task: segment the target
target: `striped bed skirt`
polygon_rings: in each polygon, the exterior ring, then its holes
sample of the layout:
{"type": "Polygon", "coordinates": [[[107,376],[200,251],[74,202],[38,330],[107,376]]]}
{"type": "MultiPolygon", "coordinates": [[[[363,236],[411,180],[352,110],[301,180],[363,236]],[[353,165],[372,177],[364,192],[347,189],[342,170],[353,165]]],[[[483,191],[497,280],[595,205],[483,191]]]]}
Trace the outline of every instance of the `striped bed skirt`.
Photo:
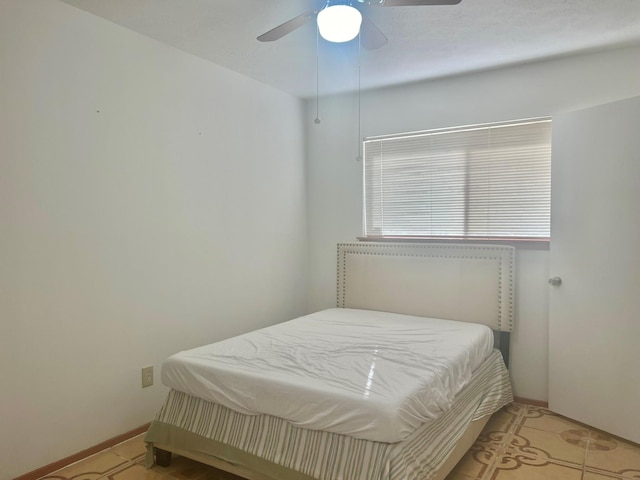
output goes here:
{"type": "Polygon", "coordinates": [[[472,380],[457,396],[452,408],[434,421],[419,427],[404,441],[393,443],[374,442],[338,434],[295,427],[283,419],[267,415],[245,415],[225,407],[172,389],[146,434],[147,450],[146,464],[149,469],[154,463],[153,448],[154,444],[221,459],[229,463],[260,472],[264,477],[285,480],[315,479],[320,480],[429,480],[438,471],[471,423],[493,413],[513,400],[509,375],[499,351],[495,350],[474,373],[472,380]]]}

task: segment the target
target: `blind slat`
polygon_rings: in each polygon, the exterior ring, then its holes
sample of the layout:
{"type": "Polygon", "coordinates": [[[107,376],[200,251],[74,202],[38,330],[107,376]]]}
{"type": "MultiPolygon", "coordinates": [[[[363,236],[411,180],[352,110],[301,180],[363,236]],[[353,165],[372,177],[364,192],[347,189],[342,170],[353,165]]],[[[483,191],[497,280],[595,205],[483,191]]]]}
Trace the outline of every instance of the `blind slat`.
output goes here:
{"type": "Polygon", "coordinates": [[[364,174],[365,236],[432,236],[526,238],[549,238],[550,205],[551,119],[539,119],[507,123],[464,127],[369,139],[364,142],[364,174]]]}

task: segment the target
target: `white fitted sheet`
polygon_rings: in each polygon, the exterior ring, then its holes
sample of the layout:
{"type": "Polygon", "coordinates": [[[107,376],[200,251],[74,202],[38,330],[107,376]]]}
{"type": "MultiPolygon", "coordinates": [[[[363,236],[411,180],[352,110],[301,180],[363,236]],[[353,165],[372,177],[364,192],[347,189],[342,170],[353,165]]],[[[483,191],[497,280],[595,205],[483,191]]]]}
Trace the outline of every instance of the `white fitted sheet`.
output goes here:
{"type": "Polygon", "coordinates": [[[244,414],[266,414],[282,418],[299,427],[332,432],[368,440],[392,443],[405,439],[418,427],[435,419],[450,408],[456,394],[469,382],[472,373],[493,350],[493,332],[483,325],[372,311],[338,308],[321,311],[286,322],[171,356],[162,364],[161,383],[174,389],[217,403],[244,414]]]}

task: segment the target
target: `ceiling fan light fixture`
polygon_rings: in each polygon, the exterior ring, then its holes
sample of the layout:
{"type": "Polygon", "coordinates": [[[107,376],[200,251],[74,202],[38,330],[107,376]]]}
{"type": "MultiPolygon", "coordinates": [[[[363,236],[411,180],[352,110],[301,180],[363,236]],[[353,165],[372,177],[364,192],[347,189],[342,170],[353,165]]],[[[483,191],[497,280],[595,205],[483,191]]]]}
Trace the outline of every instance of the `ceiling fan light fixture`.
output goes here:
{"type": "Polygon", "coordinates": [[[338,43],[348,42],[358,36],[362,20],[362,16],[359,10],[349,5],[329,5],[320,11],[317,15],[317,25],[321,36],[328,41],[338,43]]]}

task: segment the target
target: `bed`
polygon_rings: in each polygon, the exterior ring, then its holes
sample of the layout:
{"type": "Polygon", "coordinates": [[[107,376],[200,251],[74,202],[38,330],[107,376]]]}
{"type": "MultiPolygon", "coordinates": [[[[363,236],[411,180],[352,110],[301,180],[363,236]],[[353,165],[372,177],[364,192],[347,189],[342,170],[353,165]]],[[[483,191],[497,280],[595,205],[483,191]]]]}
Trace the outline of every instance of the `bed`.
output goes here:
{"type": "Polygon", "coordinates": [[[146,465],[167,465],[173,452],[252,480],[443,480],[477,438],[492,413],[513,400],[508,371],[508,336],[513,327],[514,249],[508,246],[363,242],[338,244],[337,287],[337,308],[326,310],[172,356],[162,366],[162,381],[172,388],[144,438],[147,443],[146,465]],[[443,364],[450,355],[456,363],[443,364]]]}

